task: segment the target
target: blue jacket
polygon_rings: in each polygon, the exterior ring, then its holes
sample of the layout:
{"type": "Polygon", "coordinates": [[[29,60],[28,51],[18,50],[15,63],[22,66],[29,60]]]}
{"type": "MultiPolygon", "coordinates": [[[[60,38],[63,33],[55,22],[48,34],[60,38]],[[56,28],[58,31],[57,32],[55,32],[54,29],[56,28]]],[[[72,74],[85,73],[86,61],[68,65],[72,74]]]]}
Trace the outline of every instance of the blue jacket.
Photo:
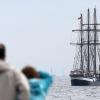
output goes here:
{"type": "Polygon", "coordinates": [[[40,76],[40,78],[39,79],[35,79],[35,78],[29,80],[30,90],[30,100],[45,100],[45,97],[48,91],[48,89],[52,83],[52,77],[46,73],[42,72],[39,72],[40,76]]]}

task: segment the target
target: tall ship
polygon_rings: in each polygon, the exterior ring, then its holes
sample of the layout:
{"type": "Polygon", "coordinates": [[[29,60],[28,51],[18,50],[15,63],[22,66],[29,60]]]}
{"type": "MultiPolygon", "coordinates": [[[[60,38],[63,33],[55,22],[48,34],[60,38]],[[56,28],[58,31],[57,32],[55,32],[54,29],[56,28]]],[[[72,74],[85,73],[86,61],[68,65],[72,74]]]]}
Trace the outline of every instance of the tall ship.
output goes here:
{"type": "Polygon", "coordinates": [[[88,8],[87,13],[86,17],[87,15],[86,19],[85,17],[86,22],[83,21],[83,17],[82,13],[78,19],[80,24],[80,25],[79,29],[73,30],[71,31],[73,32],[77,32],[78,36],[77,42],[75,43],[71,43],[71,45],[75,45],[76,47],[76,53],[74,59],[73,69],[70,71],[71,85],[74,86],[100,86],[100,48],[99,44],[100,46],[99,39],[100,35],[99,34],[100,31],[99,26],[100,24],[97,23],[96,9],[95,7],[92,15],[94,16],[90,19],[90,11],[88,8]]]}

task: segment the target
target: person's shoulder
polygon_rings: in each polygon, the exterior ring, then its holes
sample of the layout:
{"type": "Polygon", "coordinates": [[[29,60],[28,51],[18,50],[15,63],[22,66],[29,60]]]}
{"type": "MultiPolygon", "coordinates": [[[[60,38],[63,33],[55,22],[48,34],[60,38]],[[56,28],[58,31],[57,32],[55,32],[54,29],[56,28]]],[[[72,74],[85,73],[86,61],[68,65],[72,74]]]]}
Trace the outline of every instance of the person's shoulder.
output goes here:
{"type": "Polygon", "coordinates": [[[26,82],[26,77],[24,76],[20,70],[13,67],[9,68],[12,70],[15,75],[16,78],[19,79],[23,80],[24,81],[25,80],[26,82]]]}
{"type": "Polygon", "coordinates": [[[25,76],[24,76],[20,70],[21,69],[17,69],[14,65],[12,65],[6,62],[4,62],[5,69],[6,68],[7,68],[9,72],[10,70],[11,74],[12,72],[16,80],[21,80],[26,81],[27,80],[25,76]]]}

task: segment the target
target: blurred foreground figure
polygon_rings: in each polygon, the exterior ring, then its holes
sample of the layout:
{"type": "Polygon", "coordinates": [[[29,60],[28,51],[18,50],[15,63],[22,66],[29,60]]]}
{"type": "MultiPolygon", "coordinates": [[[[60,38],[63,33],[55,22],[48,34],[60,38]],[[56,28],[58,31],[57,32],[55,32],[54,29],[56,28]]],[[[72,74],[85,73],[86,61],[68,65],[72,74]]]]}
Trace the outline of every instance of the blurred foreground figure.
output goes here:
{"type": "Polygon", "coordinates": [[[2,44],[0,44],[0,100],[16,100],[16,97],[18,97],[18,98],[17,100],[29,100],[29,87],[26,79],[23,74],[19,71],[18,71],[10,65],[5,61],[6,51],[6,49],[4,45],[2,44]]]}
{"type": "Polygon", "coordinates": [[[44,72],[39,72],[35,70],[36,69],[30,66],[26,66],[23,70],[22,68],[22,71],[26,76],[29,80],[30,90],[30,100],[45,100],[46,96],[47,93],[49,88],[52,83],[52,77],[48,74],[44,72]]]}

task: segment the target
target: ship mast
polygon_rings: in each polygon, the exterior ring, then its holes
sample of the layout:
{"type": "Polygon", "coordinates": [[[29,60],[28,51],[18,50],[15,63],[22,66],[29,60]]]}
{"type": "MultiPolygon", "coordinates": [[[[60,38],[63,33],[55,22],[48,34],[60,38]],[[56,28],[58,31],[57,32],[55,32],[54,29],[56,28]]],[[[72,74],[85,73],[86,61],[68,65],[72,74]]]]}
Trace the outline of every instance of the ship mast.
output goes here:
{"type": "Polygon", "coordinates": [[[81,70],[83,70],[83,60],[82,53],[83,49],[82,51],[83,47],[82,49],[83,45],[82,42],[83,44],[83,37],[82,39],[83,35],[82,37],[83,30],[82,32],[83,26],[82,28],[83,24],[82,26],[83,22],[83,17],[81,13],[80,22],[81,34],[81,70]]]}
{"type": "Polygon", "coordinates": [[[90,12],[88,8],[88,26],[87,30],[88,34],[88,41],[87,39],[88,45],[88,59],[87,70],[88,74],[90,71],[90,55],[89,51],[91,50],[89,50],[90,44],[90,37],[89,39],[90,33],[90,12]]]}
{"type": "Polygon", "coordinates": [[[96,55],[97,57],[96,50],[96,44],[97,34],[97,30],[96,32],[97,27],[95,26],[97,26],[96,13],[96,8],[94,8],[94,74],[96,77],[96,55]]]}

